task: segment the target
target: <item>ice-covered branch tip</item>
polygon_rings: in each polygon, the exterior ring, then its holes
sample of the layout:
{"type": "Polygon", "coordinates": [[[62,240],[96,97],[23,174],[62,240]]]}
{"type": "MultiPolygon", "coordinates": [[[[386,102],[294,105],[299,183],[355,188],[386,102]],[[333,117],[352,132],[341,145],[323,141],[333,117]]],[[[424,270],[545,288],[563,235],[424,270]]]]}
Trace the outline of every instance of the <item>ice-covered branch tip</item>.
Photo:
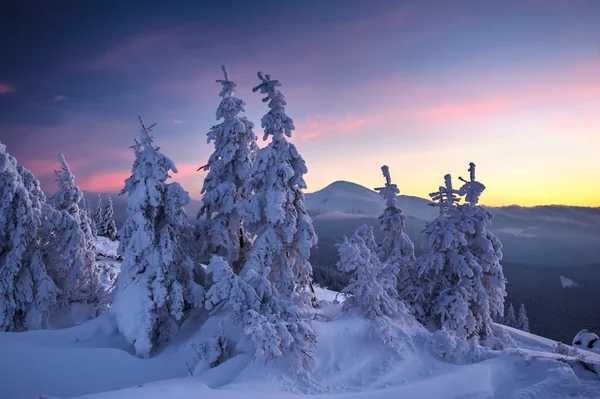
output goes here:
{"type": "Polygon", "coordinates": [[[219,92],[219,96],[224,98],[227,97],[231,97],[237,86],[238,85],[229,79],[229,74],[226,66],[222,64],[221,68],[224,74],[225,79],[220,79],[216,80],[216,82],[221,84],[223,87],[220,93],[219,92]]]}
{"type": "Polygon", "coordinates": [[[253,92],[259,91],[263,94],[267,94],[267,97],[263,98],[262,101],[266,102],[274,98],[278,95],[278,90],[275,88],[281,86],[280,81],[276,80],[271,80],[271,76],[268,74],[264,75],[260,70],[257,74],[258,78],[260,79],[262,83],[252,89],[253,92]]]}
{"type": "Polygon", "coordinates": [[[391,184],[391,179],[390,175],[389,168],[387,165],[383,165],[381,168],[384,176],[386,179],[386,184],[389,185],[391,184]]]}
{"type": "Polygon", "coordinates": [[[440,207],[440,214],[445,209],[451,208],[455,203],[459,202],[461,198],[458,196],[461,192],[458,190],[453,189],[452,182],[450,174],[446,174],[444,177],[445,186],[440,186],[438,191],[429,194],[433,202],[428,205],[433,206],[440,207]]]}
{"type": "Polygon", "coordinates": [[[391,176],[389,171],[389,167],[386,165],[382,165],[381,169],[386,180],[385,187],[374,188],[386,201],[386,207],[392,207],[396,205],[396,196],[400,192],[396,184],[391,184],[391,176]]]}
{"type": "Polygon", "coordinates": [[[156,125],[156,123],[155,123],[148,127],[145,125],[141,116],[142,115],[138,115],[138,118],[140,122],[141,128],[141,136],[142,144],[145,145],[151,145],[153,140],[153,137],[149,135],[149,134],[156,125]]]}
{"type": "Polygon", "coordinates": [[[59,161],[61,165],[63,170],[65,171],[69,170],[69,167],[65,158],[63,154],[59,154],[58,157],[59,157],[59,161]]]}
{"type": "Polygon", "coordinates": [[[475,171],[476,165],[470,161],[468,170],[470,175],[470,181],[465,180],[461,177],[458,178],[465,183],[460,189],[460,195],[466,195],[466,201],[474,205],[478,203],[480,196],[486,187],[482,183],[475,181],[475,171]]]}

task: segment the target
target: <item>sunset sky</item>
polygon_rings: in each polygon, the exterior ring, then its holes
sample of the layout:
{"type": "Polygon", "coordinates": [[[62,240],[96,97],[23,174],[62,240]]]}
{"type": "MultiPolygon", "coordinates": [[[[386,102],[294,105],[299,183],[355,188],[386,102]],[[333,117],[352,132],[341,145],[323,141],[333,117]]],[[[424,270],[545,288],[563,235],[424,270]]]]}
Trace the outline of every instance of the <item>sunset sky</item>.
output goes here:
{"type": "Polygon", "coordinates": [[[479,179],[488,187],[481,200],[487,205],[521,205],[556,204],[600,206],[600,0],[421,1],[276,1],[181,2],[49,1],[14,1],[0,10],[0,140],[20,163],[33,171],[47,191],[55,190],[53,170],[59,168],[57,153],[64,153],[83,190],[117,192],[130,172],[134,156],[129,147],[139,133],[137,113],[150,123],[157,122],[154,141],[181,169],[175,177],[194,198],[199,198],[204,174],[195,170],[207,160],[213,146],[206,143],[206,133],[214,125],[223,63],[239,86],[236,95],[248,103],[246,116],[253,121],[262,146],[260,119],[269,109],[251,89],[258,81],[255,73],[260,70],[280,80],[296,128],[292,139],[307,162],[309,193],[338,180],[349,180],[371,188],[382,185],[381,164],[387,164],[402,193],[424,197],[442,183],[444,173],[466,176],[469,161],[477,163],[479,179]]]}

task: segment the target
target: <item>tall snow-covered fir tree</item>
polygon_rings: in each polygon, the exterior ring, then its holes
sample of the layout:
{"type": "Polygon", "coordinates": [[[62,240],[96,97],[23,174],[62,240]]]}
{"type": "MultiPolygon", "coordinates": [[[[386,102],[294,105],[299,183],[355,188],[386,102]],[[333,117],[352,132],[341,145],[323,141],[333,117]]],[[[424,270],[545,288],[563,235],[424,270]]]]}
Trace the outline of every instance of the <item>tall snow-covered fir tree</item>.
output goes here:
{"type": "MultiPolygon", "coordinates": [[[[381,267],[378,258],[368,243],[370,237],[374,241],[372,229],[363,224],[351,237],[349,241],[345,236],[344,242],[338,245],[339,260],[337,266],[340,271],[351,274],[350,284],[342,291],[350,295],[343,304],[346,309],[355,308],[360,308],[367,318],[373,319],[380,316],[397,317],[404,307],[402,303],[398,301],[397,295],[390,295],[382,279],[378,277],[381,267]]],[[[396,276],[392,276],[394,281],[396,276]]]]}
{"type": "Polygon", "coordinates": [[[529,322],[524,304],[521,304],[519,311],[518,319],[517,322],[518,328],[525,332],[530,332],[530,329],[529,322]]]}
{"type": "Polygon", "coordinates": [[[17,165],[15,158],[9,155],[4,144],[0,143],[0,331],[23,331],[43,328],[56,301],[56,288],[52,280],[47,274],[42,258],[38,234],[42,221],[41,207],[45,199],[38,182],[28,169],[17,165]]]}
{"type": "Polygon", "coordinates": [[[385,239],[378,245],[377,254],[383,266],[382,275],[382,281],[386,284],[386,288],[390,294],[396,295],[398,288],[396,282],[397,280],[402,287],[413,284],[409,266],[415,261],[414,249],[414,245],[408,236],[404,231],[405,227],[406,217],[401,210],[397,206],[397,196],[400,192],[396,184],[392,184],[388,166],[384,165],[381,169],[386,180],[385,186],[376,189],[386,202],[386,207],[383,213],[379,216],[380,226],[381,230],[385,233],[385,239]]]}
{"type": "Polygon", "coordinates": [[[233,95],[237,86],[229,77],[226,67],[222,66],[224,78],[216,81],[223,86],[219,95],[222,99],[216,112],[216,118],[223,121],[209,130],[207,142],[214,142],[214,150],[203,170],[208,171],[202,190],[202,206],[199,212],[199,241],[203,258],[207,259],[214,254],[221,256],[230,264],[235,273],[239,273],[245,261],[245,254],[250,247],[251,238],[244,228],[236,204],[244,198],[242,188],[248,178],[258,150],[257,139],[252,129],[254,125],[245,117],[238,116],[241,112],[245,112],[245,102],[233,95]]]}
{"type": "MultiPolygon", "coordinates": [[[[247,254],[245,263],[238,276],[222,257],[214,257],[207,269],[215,282],[206,295],[206,308],[211,309],[217,307],[234,311],[234,321],[244,329],[244,336],[253,343],[258,358],[268,360],[284,356],[298,373],[310,368],[311,355],[318,337],[304,318],[301,311],[309,312],[312,304],[311,285],[311,267],[308,261],[310,249],[316,242],[312,221],[305,210],[302,189],[306,187],[303,176],[307,171],[306,165],[294,146],[286,140],[294,128],[292,120],[284,113],[285,99],[277,87],[281,84],[258,72],[262,83],[253,90],[268,94],[264,101],[269,101],[270,112],[261,119],[265,133],[264,140],[273,135],[272,141],[258,153],[242,192],[245,197],[236,205],[249,233],[256,236],[251,249],[247,254]]],[[[213,345],[223,340],[219,338],[211,341],[213,345]]],[[[221,353],[220,348],[215,348],[212,353],[221,353]]]]}
{"type": "Polygon", "coordinates": [[[264,131],[264,140],[272,136],[271,142],[259,151],[244,189],[246,194],[251,195],[240,203],[240,214],[244,217],[250,231],[257,235],[245,265],[245,269],[253,269],[260,275],[265,268],[270,268],[269,277],[277,289],[280,299],[292,299],[301,306],[311,307],[314,296],[312,289],[312,268],[309,262],[310,250],[318,242],[311,219],[305,208],[303,189],[307,188],[304,179],[307,169],[305,162],[294,145],[287,140],[294,128],[293,120],[285,114],[286,101],[279,89],[281,85],[279,81],[259,72],[258,76],[262,83],[252,89],[267,95],[262,102],[267,102],[270,110],[261,120],[264,131]]]}
{"type": "Polygon", "coordinates": [[[511,302],[506,312],[506,314],[504,320],[504,324],[509,327],[518,328],[518,324],[514,308],[512,303],[511,302]]]}
{"type": "Polygon", "coordinates": [[[112,199],[109,194],[107,201],[103,208],[102,215],[102,221],[103,225],[102,227],[103,235],[113,241],[117,240],[117,229],[116,225],[114,221],[114,212],[112,199]]]}
{"type": "Polygon", "coordinates": [[[154,345],[171,339],[177,332],[185,310],[192,306],[201,306],[203,298],[203,289],[192,281],[193,263],[180,247],[179,235],[189,225],[183,208],[190,200],[187,192],[176,182],[167,183],[170,172],[177,172],[175,164],[158,150],[149,134],[153,126],[146,128],[140,116],[141,132],[141,145],[132,169],[132,175],[126,181],[122,193],[128,194],[127,216],[119,234],[123,261],[115,290],[110,311],[115,315],[118,329],[133,346],[138,356],[148,357],[154,345]]]}
{"type": "Polygon", "coordinates": [[[504,302],[506,295],[506,282],[500,262],[503,256],[502,251],[502,243],[490,230],[492,215],[482,207],[478,205],[480,196],[485,189],[484,185],[476,180],[475,171],[476,166],[472,161],[469,165],[469,180],[459,178],[465,183],[459,190],[461,195],[465,195],[466,203],[458,207],[459,214],[462,222],[462,227],[468,243],[467,249],[481,267],[481,273],[478,277],[482,282],[485,293],[479,296],[475,306],[480,307],[479,311],[484,317],[485,329],[491,330],[492,318],[496,315],[502,315],[504,311],[504,302]]]}

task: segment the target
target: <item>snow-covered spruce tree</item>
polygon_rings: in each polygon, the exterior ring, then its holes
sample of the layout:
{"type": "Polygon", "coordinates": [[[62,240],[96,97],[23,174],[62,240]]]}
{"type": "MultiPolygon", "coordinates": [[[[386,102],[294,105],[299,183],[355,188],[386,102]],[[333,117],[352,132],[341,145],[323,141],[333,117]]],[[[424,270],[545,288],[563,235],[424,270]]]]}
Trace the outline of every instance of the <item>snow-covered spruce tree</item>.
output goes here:
{"type": "Polygon", "coordinates": [[[402,304],[398,301],[397,296],[391,296],[384,287],[383,283],[378,277],[381,266],[377,257],[367,243],[372,236],[372,229],[363,225],[351,236],[350,241],[344,236],[344,242],[338,245],[339,260],[337,266],[340,271],[351,274],[350,284],[342,291],[350,295],[344,303],[344,309],[358,308],[362,310],[367,318],[372,319],[382,316],[397,317],[401,311],[402,304]],[[367,235],[367,240],[362,238],[367,235]]]}
{"type": "Polygon", "coordinates": [[[48,266],[48,273],[53,278],[56,285],[60,290],[58,298],[60,306],[68,308],[72,302],[85,302],[93,305],[97,314],[105,310],[108,304],[108,296],[100,281],[101,277],[96,259],[96,253],[89,218],[83,209],[79,205],[83,198],[83,193],[75,183],[75,177],[68,165],[64,156],[60,153],[59,160],[62,169],[55,171],[58,190],[53,197],[54,209],[48,204],[43,205],[44,222],[43,229],[45,262],[48,266]]]}
{"type": "Polygon", "coordinates": [[[42,258],[38,234],[42,222],[41,205],[46,200],[38,182],[28,169],[17,165],[16,159],[7,153],[5,145],[0,142],[0,331],[23,331],[43,328],[52,308],[56,302],[56,288],[52,280],[47,274],[42,258]]]}
{"type": "Polygon", "coordinates": [[[245,253],[249,249],[251,238],[245,231],[236,204],[243,198],[242,187],[248,178],[258,150],[257,139],[252,129],[254,125],[245,117],[239,117],[240,112],[245,112],[245,102],[233,96],[237,84],[230,80],[226,67],[222,66],[224,79],[216,81],[223,86],[219,95],[222,99],[216,112],[217,120],[224,119],[221,123],[212,127],[208,134],[207,143],[214,142],[214,151],[203,171],[208,171],[202,190],[202,206],[198,214],[199,224],[199,241],[203,258],[208,259],[213,254],[221,256],[233,267],[235,273],[239,273],[245,261],[245,253]]]}
{"type": "Polygon", "coordinates": [[[468,338],[479,333],[484,324],[481,315],[474,312],[471,304],[478,296],[486,294],[480,280],[476,279],[481,267],[466,248],[467,240],[462,230],[461,218],[455,205],[459,200],[458,190],[453,189],[450,175],[445,175],[445,186],[440,187],[439,191],[430,194],[435,206],[440,207],[440,215],[426,226],[425,232],[426,242],[431,247],[431,252],[417,258],[413,270],[416,284],[405,289],[404,295],[415,310],[418,318],[425,324],[432,322],[440,328],[454,331],[460,338],[468,338]]]}
{"type": "Polygon", "coordinates": [[[104,229],[105,223],[103,219],[104,206],[103,203],[102,198],[100,194],[98,194],[98,199],[96,207],[92,215],[92,219],[94,223],[95,227],[96,235],[99,236],[104,236],[104,229]]]}
{"type": "Polygon", "coordinates": [[[504,324],[509,327],[518,328],[517,318],[516,317],[514,308],[512,303],[510,303],[504,319],[504,324]]]}
{"type": "Polygon", "coordinates": [[[126,180],[122,194],[128,194],[127,216],[119,234],[123,261],[113,297],[113,303],[110,310],[116,317],[118,329],[133,346],[138,356],[148,357],[154,345],[171,339],[177,332],[185,310],[190,306],[201,306],[203,294],[202,288],[193,283],[192,272],[193,264],[179,246],[179,234],[189,225],[183,208],[189,201],[189,196],[177,182],[166,183],[170,171],[177,172],[174,163],[159,151],[149,133],[153,126],[147,128],[139,116],[141,127],[141,148],[132,168],[132,175],[126,180]]]}
{"type": "Polygon", "coordinates": [[[397,282],[402,287],[413,284],[410,266],[415,260],[413,243],[404,231],[405,227],[406,218],[401,209],[397,207],[397,196],[400,192],[396,184],[392,184],[388,166],[384,165],[381,169],[386,180],[385,186],[380,188],[375,188],[386,201],[386,207],[383,213],[379,216],[380,228],[386,235],[384,239],[379,245],[377,250],[377,254],[382,264],[382,274],[381,279],[390,294],[396,296],[398,292],[397,282]]]}
{"type": "Polygon", "coordinates": [[[525,332],[530,332],[530,329],[529,322],[524,304],[521,304],[518,317],[517,324],[519,329],[525,332]]]}
{"type": "Polygon", "coordinates": [[[311,307],[314,300],[312,285],[312,268],[309,262],[310,250],[318,242],[310,216],[306,213],[303,190],[307,187],[303,177],[307,172],[306,164],[294,145],[287,140],[294,128],[293,121],[285,113],[286,102],[279,88],[281,82],[259,72],[258,76],[262,83],[252,89],[267,95],[262,101],[267,102],[270,110],[261,120],[264,131],[263,141],[272,136],[271,142],[259,151],[244,189],[246,195],[252,195],[240,202],[240,214],[244,219],[248,229],[257,236],[245,265],[245,269],[253,269],[260,275],[265,268],[270,268],[269,278],[275,284],[280,300],[292,300],[306,310],[311,307]]]}
{"type": "Polygon", "coordinates": [[[480,196],[486,187],[475,179],[475,164],[471,162],[468,169],[470,176],[469,180],[458,178],[465,183],[459,190],[461,195],[465,195],[466,203],[458,207],[459,212],[462,223],[462,227],[468,242],[468,250],[481,266],[481,280],[486,293],[478,299],[477,303],[481,308],[478,312],[489,313],[490,317],[485,316],[485,323],[488,329],[492,322],[492,316],[504,314],[504,302],[506,295],[506,282],[500,262],[503,256],[502,251],[502,243],[490,230],[492,219],[491,214],[478,204],[480,196]]]}
{"type": "Polygon", "coordinates": [[[113,241],[117,240],[117,229],[116,225],[114,221],[114,212],[112,199],[110,195],[108,195],[108,199],[103,209],[102,216],[102,220],[104,224],[102,229],[104,234],[103,235],[113,241]]]}

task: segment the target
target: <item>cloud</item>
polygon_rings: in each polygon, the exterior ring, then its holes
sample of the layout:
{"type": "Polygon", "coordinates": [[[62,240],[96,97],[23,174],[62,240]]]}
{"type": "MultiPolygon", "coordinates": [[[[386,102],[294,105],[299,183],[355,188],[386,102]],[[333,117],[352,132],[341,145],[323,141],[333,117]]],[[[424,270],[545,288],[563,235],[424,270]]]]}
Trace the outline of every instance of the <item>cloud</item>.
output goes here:
{"type": "Polygon", "coordinates": [[[0,83],[0,95],[8,94],[14,92],[15,90],[14,86],[7,83],[0,83]]]}
{"type": "Polygon", "coordinates": [[[180,125],[184,123],[181,120],[175,119],[171,122],[174,124],[180,125]]]}
{"type": "Polygon", "coordinates": [[[292,134],[292,136],[301,140],[305,140],[345,133],[353,132],[364,126],[366,119],[362,118],[356,118],[351,115],[347,115],[343,117],[316,115],[307,118],[296,123],[296,128],[292,134]]]}
{"type": "Polygon", "coordinates": [[[55,95],[53,98],[53,102],[58,102],[65,101],[69,98],[63,95],[55,95]]]}
{"type": "Polygon", "coordinates": [[[135,66],[139,66],[146,62],[152,57],[164,56],[165,52],[179,48],[180,38],[186,28],[176,28],[149,33],[139,34],[126,39],[105,51],[104,53],[80,65],[85,69],[99,71],[108,71],[128,69],[135,66]]]}

